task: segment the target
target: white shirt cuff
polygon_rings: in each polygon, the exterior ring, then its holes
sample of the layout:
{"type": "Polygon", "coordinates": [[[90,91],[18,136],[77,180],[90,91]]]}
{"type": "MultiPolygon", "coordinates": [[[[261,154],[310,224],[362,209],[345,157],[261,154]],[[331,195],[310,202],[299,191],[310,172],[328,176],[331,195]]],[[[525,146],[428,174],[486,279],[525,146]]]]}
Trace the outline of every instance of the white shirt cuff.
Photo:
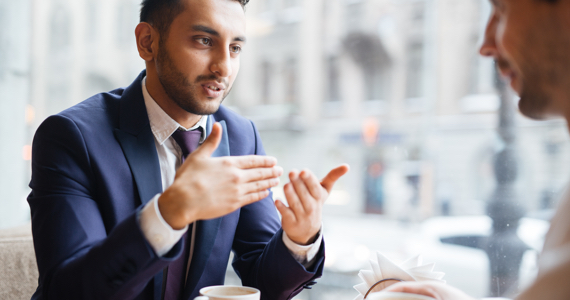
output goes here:
{"type": "Polygon", "coordinates": [[[139,223],[142,231],[147,240],[158,256],[161,257],[168,253],[187,231],[188,226],[180,230],[175,230],[165,221],[160,213],[158,205],[158,199],[162,194],[158,194],[150,201],[149,201],[141,211],[139,215],[139,223]]]}
{"type": "Polygon", "coordinates": [[[292,241],[283,230],[282,238],[285,245],[288,249],[293,257],[306,268],[310,268],[314,264],[315,258],[322,242],[322,226],[316,240],[313,244],[307,245],[300,245],[292,241]]]}

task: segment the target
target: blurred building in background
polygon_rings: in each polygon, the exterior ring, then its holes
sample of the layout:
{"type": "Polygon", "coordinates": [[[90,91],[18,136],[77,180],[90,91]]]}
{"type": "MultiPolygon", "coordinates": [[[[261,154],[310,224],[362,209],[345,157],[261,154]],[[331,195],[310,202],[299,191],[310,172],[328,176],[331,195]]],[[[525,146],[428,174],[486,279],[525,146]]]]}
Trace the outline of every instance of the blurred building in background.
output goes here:
{"type": "MultiPolygon", "coordinates": [[[[327,238],[327,272],[314,293],[302,293],[299,299],[346,299],[356,295],[351,286],[358,278],[355,272],[378,250],[399,259],[425,246],[412,247],[406,242],[424,227],[419,222],[434,216],[485,215],[485,204],[495,187],[492,157],[502,145],[496,134],[499,99],[493,85],[493,61],[479,57],[477,50],[491,6],[486,0],[251,0],[246,9],[248,42],[243,51],[240,74],[225,104],[256,122],[268,154],[276,156],[285,170],[308,168],[320,176],[339,163],[349,163],[352,171],[339,181],[325,207],[324,231],[327,238]]],[[[37,126],[47,117],[100,92],[128,85],[145,66],[135,46],[134,29],[138,21],[140,0],[0,0],[0,26],[7,29],[0,32],[0,227],[9,227],[29,220],[26,198],[30,173],[30,145],[37,126]]],[[[565,125],[562,121],[535,122],[518,116],[517,125],[520,172],[517,183],[521,197],[518,202],[532,213],[552,209],[569,176],[570,150],[565,125]]],[[[457,262],[438,262],[451,277],[448,281],[468,290],[474,296],[483,296],[488,292],[487,281],[476,285],[472,278],[486,276],[484,252],[473,248],[457,262]],[[464,258],[477,256],[477,260],[461,270],[461,263],[470,263],[464,258]],[[469,272],[473,277],[460,277],[469,272]]],[[[283,200],[282,188],[274,188],[275,195],[283,200]]]]}
{"type": "Polygon", "coordinates": [[[29,209],[25,199],[29,192],[31,145],[34,132],[45,118],[77,103],[96,93],[128,85],[144,67],[142,60],[138,57],[133,30],[138,23],[139,0],[102,0],[94,1],[48,0],[12,1],[0,0],[0,25],[8,29],[0,32],[0,94],[1,120],[0,137],[3,141],[0,146],[0,167],[3,171],[0,175],[0,227],[10,227],[29,220],[29,209]]]}
{"type": "Polygon", "coordinates": [[[28,135],[31,129],[29,119],[31,113],[28,106],[30,95],[30,80],[31,66],[29,56],[30,51],[31,17],[31,1],[27,0],[18,1],[0,0],[0,28],[4,28],[0,32],[0,228],[18,225],[29,219],[29,212],[25,198],[28,192],[27,185],[29,178],[29,164],[25,164],[28,157],[29,148],[28,135]]]}

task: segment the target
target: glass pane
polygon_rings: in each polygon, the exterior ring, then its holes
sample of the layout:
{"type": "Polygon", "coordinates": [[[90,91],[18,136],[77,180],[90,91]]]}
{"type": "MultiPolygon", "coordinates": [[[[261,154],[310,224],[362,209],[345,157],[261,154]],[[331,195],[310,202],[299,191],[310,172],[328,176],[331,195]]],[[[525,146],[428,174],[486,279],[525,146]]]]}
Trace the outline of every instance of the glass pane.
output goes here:
{"type": "MultiPolygon", "coordinates": [[[[369,261],[379,252],[398,263],[421,253],[425,262],[436,262],[435,271],[446,272],[445,280],[475,297],[509,295],[530,282],[536,274],[536,259],[560,192],[569,178],[570,147],[564,121],[535,122],[521,116],[516,109],[517,96],[497,84],[493,62],[476,54],[490,10],[488,0],[435,1],[341,0],[252,0],[247,6],[248,42],[241,57],[240,73],[226,104],[256,122],[267,153],[276,157],[285,170],[309,168],[322,178],[335,165],[349,163],[352,171],[338,182],[325,206],[323,228],[327,252],[324,275],[312,290],[305,290],[296,299],[352,299],[359,293],[352,287],[361,282],[358,271],[371,268],[369,261]],[[508,248],[509,259],[490,261],[496,247],[508,248]],[[494,230],[509,231],[508,239],[494,238],[494,230]]],[[[0,29],[0,58],[0,184],[0,228],[15,226],[30,220],[26,200],[30,175],[30,148],[35,130],[44,119],[97,93],[128,85],[145,66],[137,52],[133,32],[138,22],[139,0],[102,1],[82,0],[0,1],[0,29]]],[[[227,283],[240,283],[229,267],[227,283]]],[[[275,197],[284,200],[282,186],[273,189],[275,197]]]]}

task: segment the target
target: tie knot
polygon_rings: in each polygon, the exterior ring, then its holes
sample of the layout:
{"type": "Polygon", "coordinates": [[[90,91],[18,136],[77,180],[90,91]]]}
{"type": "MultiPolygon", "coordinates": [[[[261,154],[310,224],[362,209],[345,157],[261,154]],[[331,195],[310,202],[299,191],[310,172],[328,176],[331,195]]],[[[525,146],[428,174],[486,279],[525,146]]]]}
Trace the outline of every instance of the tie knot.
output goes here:
{"type": "Polygon", "coordinates": [[[172,136],[182,150],[183,156],[184,158],[194,151],[198,147],[200,139],[202,135],[201,127],[191,131],[176,130],[172,135],[172,136]]]}

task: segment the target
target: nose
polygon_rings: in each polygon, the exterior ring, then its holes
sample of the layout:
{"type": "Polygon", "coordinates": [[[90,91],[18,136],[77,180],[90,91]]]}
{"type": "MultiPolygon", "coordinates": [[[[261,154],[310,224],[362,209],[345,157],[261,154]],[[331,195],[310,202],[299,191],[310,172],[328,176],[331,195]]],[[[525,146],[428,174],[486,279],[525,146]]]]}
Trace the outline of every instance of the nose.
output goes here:
{"type": "Polygon", "coordinates": [[[491,57],[498,57],[498,52],[497,48],[496,43],[497,20],[497,16],[494,14],[492,14],[487,24],[485,31],[484,39],[479,51],[482,56],[491,57]]]}
{"type": "Polygon", "coordinates": [[[231,55],[228,48],[224,50],[217,51],[217,52],[210,67],[211,72],[215,73],[219,77],[228,77],[232,75],[231,55]]]}

